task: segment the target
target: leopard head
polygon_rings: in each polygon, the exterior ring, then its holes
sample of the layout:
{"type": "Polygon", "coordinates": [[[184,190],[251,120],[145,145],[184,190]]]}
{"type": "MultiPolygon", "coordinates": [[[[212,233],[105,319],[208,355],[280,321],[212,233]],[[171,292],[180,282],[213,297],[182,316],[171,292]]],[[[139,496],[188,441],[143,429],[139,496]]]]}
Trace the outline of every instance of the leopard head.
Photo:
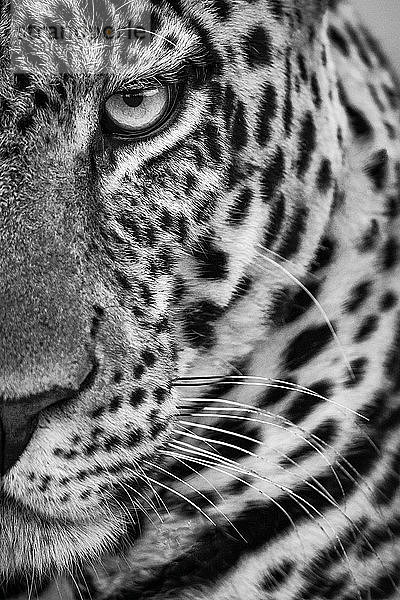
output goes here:
{"type": "Polygon", "coordinates": [[[123,536],[128,522],[149,491],[148,478],[173,432],[179,408],[176,380],[188,374],[225,374],[227,366],[249,353],[269,329],[268,311],[285,276],[265,259],[267,246],[287,260],[296,258],[296,275],[304,273],[314,256],[335,200],[335,174],[342,161],[332,103],[338,102],[335,82],[330,73],[324,21],[325,3],[316,1],[196,2],[153,3],[143,0],[126,3],[98,2],[89,16],[78,3],[22,0],[17,4],[2,3],[0,38],[1,51],[0,216],[0,388],[1,442],[0,575],[8,578],[18,573],[47,572],[99,553],[123,536]],[[94,22],[125,35],[104,41],[104,28],[88,39],[94,22]]]}

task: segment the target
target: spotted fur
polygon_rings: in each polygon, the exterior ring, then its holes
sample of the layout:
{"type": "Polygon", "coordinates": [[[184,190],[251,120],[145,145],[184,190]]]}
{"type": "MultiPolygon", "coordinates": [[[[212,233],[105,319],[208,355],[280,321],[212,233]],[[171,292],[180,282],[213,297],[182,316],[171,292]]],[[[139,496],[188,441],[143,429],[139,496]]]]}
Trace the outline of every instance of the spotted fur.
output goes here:
{"type": "Polygon", "coordinates": [[[388,63],[347,2],[311,0],[164,0],[136,0],[118,10],[106,0],[100,4],[115,26],[150,13],[153,33],[148,44],[134,47],[123,63],[116,49],[110,70],[104,77],[100,53],[90,58],[83,44],[74,45],[75,74],[57,77],[55,55],[42,55],[40,65],[20,64],[30,75],[13,76],[10,54],[17,26],[29,17],[82,26],[78,3],[23,0],[11,12],[4,2],[1,15],[0,276],[0,393],[3,407],[15,406],[14,427],[18,428],[18,413],[33,398],[62,389],[62,401],[42,410],[26,451],[3,477],[0,490],[0,570],[5,598],[16,594],[24,578],[54,599],[57,589],[45,586],[53,579],[71,598],[181,600],[309,600],[396,599],[400,582],[399,445],[400,256],[399,237],[400,155],[397,85],[388,63]],[[117,143],[99,129],[99,111],[105,98],[125,85],[157,81],[182,83],[180,107],[166,129],[142,143],[117,143]]]}

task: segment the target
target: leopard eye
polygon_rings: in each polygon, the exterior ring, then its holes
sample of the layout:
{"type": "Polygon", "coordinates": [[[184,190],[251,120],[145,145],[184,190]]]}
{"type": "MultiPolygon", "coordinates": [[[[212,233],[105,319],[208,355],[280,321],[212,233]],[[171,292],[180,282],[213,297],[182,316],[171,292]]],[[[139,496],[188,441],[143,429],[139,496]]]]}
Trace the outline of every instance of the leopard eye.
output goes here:
{"type": "Polygon", "coordinates": [[[141,89],[118,93],[108,98],[105,104],[103,122],[103,126],[106,132],[120,137],[133,138],[144,138],[160,130],[169,118],[176,104],[177,92],[171,85],[152,89],[141,89]]]}

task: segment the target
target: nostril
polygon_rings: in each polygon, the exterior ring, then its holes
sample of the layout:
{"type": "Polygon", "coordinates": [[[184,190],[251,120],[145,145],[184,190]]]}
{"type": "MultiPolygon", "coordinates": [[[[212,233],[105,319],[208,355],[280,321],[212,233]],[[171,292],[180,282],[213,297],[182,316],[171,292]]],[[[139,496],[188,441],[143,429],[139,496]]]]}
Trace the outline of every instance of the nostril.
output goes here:
{"type": "Polygon", "coordinates": [[[3,414],[0,423],[0,476],[4,475],[13,467],[27,446],[36,428],[38,419],[38,414],[34,414],[30,416],[22,417],[19,410],[8,411],[6,419],[3,414]]]}
{"type": "Polygon", "coordinates": [[[95,380],[98,370],[98,361],[92,360],[90,368],[82,369],[79,388],[62,388],[56,386],[52,389],[44,393],[12,399],[0,398],[0,477],[6,474],[18,460],[27,446],[36,428],[41,411],[53,406],[75,398],[92,386],[95,380]]]}

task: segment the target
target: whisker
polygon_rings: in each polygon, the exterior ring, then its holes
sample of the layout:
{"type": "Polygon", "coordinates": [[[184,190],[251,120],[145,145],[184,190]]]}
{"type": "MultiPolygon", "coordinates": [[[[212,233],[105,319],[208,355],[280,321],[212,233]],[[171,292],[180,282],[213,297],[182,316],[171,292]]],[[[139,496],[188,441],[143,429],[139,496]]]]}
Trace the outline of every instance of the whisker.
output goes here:
{"type": "MultiPolygon", "coordinates": [[[[360,529],[333,498],[331,496],[323,486],[320,486],[324,491],[323,495],[333,507],[337,509],[351,525],[351,526],[355,528],[356,532],[360,534],[362,538],[366,543],[371,552],[374,554],[381,564],[384,569],[387,570],[381,558],[369,541],[360,529]]],[[[282,486],[255,472],[251,471],[252,475],[260,477],[264,480],[279,488],[282,486]]],[[[234,464],[235,466],[229,468],[242,468],[239,463],[223,457],[223,460],[234,464]]],[[[197,453],[204,454],[205,453],[210,456],[210,453],[201,449],[193,450],[192,446],[191,451],[197,453]]],[[[221,457],[215,454],[211,459],[221,463],[221,457]]],[[[339,480],[340,488],[344,496],[344,490],[339,480]]],[[[316,488],[307,481],[306,483],[315,490],[316,488]]],[[[190,444],[186,444],[178,441],[178,443],[183,444],[186,446],[190,447],[190,444]]],[[[284,489],[289,492],[291,490],[284,485],[284,489]]],[[[243,449],[240,449],[247,454],[251,453],[243,449]]],[[[191,437],[196,438],[200,437],[193,434],[191,437]]],[[[225,442],[220,441],[221,444],[225,445],[225,442]]],[[[336,480],[337,476],[334,470],[336,480]]],[[[389,571],[388,574],[390,576],[389,571]]]]}
{"type": "Polygon", "coordinates": [[[93,600],[93,597],[87,583],[86,579],[82,570],[82,569],[78,562],[75,567],[79,571],[79,575],[80,581],[82,581],[85,587],[90,600],[93,600]]]}
{"type": "Polygon", "coordinates": [[[79,586],[75,579],[73,574],[72,572],[67,565],[64,565],[64,569],[67,571],[68,575],[71,579],[79,595],[80,600],[84,600],[84,599],[79,586]]]}
{"type": "MultiPolygon", "coordinates": [[[[125,489],[128,488],[136,495],[140,497],[143,501],[148,502],[150,507],[156,515],[160,522],[162,523],[164,522],[156,507],[150,498],[146,495],[140,492],[135,488],[134,488],[125,482],[122,485],[122,481],[118,483],[125,489]]],[[[143,477],[139,476],[137,472],[132,469],[127,469],[131,473],[135,475],[133,476],[140,478],[143,482],[143,477]]],[[[131,499],[129,495],[127,496],[131,499]]],[[[146,480],[145,481],[146,484],[146,480]]]]}
{"type": "MultiPolygon", "coordinates": [[[[259,478],[260,479],[268,482],[282,491],[288,494],[295,502],[318,526],[327,537],[330,542],[330,538],[322,526],[308,509],[316,513],[316,515],[324,521],[332,532],[337,542],[342,553],[342,557],[345,559],[349,566],[349,572],[353,575],[350,566],[350,562],[347,553],[339,536],[332,525],[330,523],[326,516],[317,509],[309,502],[297,494],[292,490],[267,478],[256,473],[251,472],[250,474],[259,478]],[[305,504],[309,508],[307,509],[304,505],[305,504]]],[[[349,519],[353,526],[355,525],[348,516],[344,515],[349,519]]],[[[354,582],[358,588],[358,583],[354,577],[354,582]]],[[[338,508],[338,506],[333,502],[333,507],[338,508]]],[[[325,496],[329,503],[329,498],[325,495],[325,496]]],[[[278,503],[279,508],[283,508],[278,503]]],[[[233,467],[226,466],[226,468],[231,468],[233,467]]]]}
{"type": "MultiPolygon", "coordinates": [[[[245,480],[242,479],[236,475],[219,468],[213,464],[207,462],[202,459],[193,458],[174,452],[168,453],[168,451],[162,451],[173,458],[177,456],[182,457],[186,460],[190,460],[202,466],[206,466],[220,473],[227,475],[253,489],[265,497],[281,510],[288,519],[302,546],[305,553],[304,545],[299,535],[298,527],[296,525],[288,512],[282,507],[279,504],[275,499],[245,480]]],[[[241,468],[241,472],[247,475],[251,474],[246,470],[241,468]]],[[[221,464],[227,468],[235,468],[223,463],[217,463],[221,464]]],[[[244,539],[242,535],[242,539],[244,539]]]]}
{"type": "MultiPolygon", "coordinates": [[[[134,519],[130,511],[127,506],[122,504],[113,496],[113,501],[119,506],[123,514],[127,516],[128,520],[133,526],[135,529],[138,528],[140,535],[142,535],[142,532],[140,520],[137,510],[137,506],[135,502],[137,503],[140,509],[149,521],[154,528],[156,528],[156,524],[154,522],[151,518],[147,510],[142,506],[138,500],[134,501],[127,490],[127,484],[120,481],[118,481],[127,496],[136,515],[136,522],[134,519]]],[[[114,480],[109,472],[108,468],[105,467],[108,474],[111,482],[114,483],[114,480]]],[[[133,491],[138,491],[131,488],[129,488],[133,491]]],[[[113,514],[110,512],[111,516],[113,514]]]]}
{"type": "Polygon", "coordinates": [[[182,494],[170,487],[149,477],[149,478],[154,484],[163,488],[175,495],[179,497],[183,500],[187,502],[191,505],[203,516],[213,525],[216,526],[216,523],[199,507],[193,502],[182,494]]]}
{"type": "MultiPolygon", "coordinates": [[[[307,515],[311,519],[316,523],[329,540],[331,540],[320,523],[316,522],[315,518],[309,509],[315,512],[317,516],[321,518],[327,525],[334,535],[335,538],[340,546],[343,553],[343,557],[347,557],[348,560],[347,554],[339,537],[335,530],[323,513],[322,513],[306,500],[288,488],[256,473],[251,472],[250,474],[270,483],[282,491],[288,494],[295,502],[307,515]]],[[[257,488],[254,488],[268,497],[272,501],[274,500],[257,488]]],[[[276,505],[282,508],[277,501],[275,501],[276,505]]],[[[226,469],[232,468],[225,464],[226,469]]],[[[254,487],[250,483],[248,487],[254,487]]],[[[213,468],[217,470],[214,464],[213,468]]],[[[334,505],[335,509],[336,505],[334,505]]]]}
{"type": "Polygon", "coordinates": [[[168,509],[159,493],[155,490],[154,486],[147,480],[147,476],[145,472],[140,466],[135,463],[135,468],[139,469],[143,476],[146,480],[146,484],[149,486],[155,497],[159,503],[159,506],[163,508],[165,510],[167,514],[170,514],[168,509]]]}
{"type": "MultiPolygon", "coordinates": [[[[330,498],[336,504],[337,504],[332,496],[326,489],[310,472],[283,453],[276,451],[279,455],[289,460],[294,465],[298,467],[307,477],[311,478],[314,485],[301,478],[302,483],[306,482],[308,486],[316,491],[323,492],[325,496],[330,498]]],[[[220,456],[216,457],[215,455],[213,456],[211,452],[206,454],[214,460],[224,461],[226,457],[220,456]]],[[[191,449],[192,453],[199,454],[205,456],[204,452],[199,449],[197,453],[191,449]]],[[[285,467],[281,465],[276,465],[280,470],[285,471],[285,467]]],[[[172,443],[168,444],[172,447],[176,447],[172,443]]],[[[240,464],[233,462],[232,460],[232,464],[240,464]]],[[[179,445],[177,448],[179,449],[179,445]]]]}
{"type": "Polygon", "coordinates": [[[227,516],[219,509],[217,505],[208,498],[200,491],[190,484],[190,483],[175,475],[165,469],[146,460],[144,462],[150,466],[157,469],[183,484],[193,491],[201,496],[205,500],[223,516],[232,527],[245,542],[246,541],[227,516]]]}
{"type": "MultiPolygon", "coordinates": [[[[340,351],[345,364],[348,371],[353,380],[355,380],[355,375],[339,338],[327,314],[320,303],[304,284],[281,264],[259,252],[258,255],[270,264],[281,270],[284,274],[301,288],[309,297],[318,309],[323,317],[340,351]]],[[[259,243],[258,247],[264,250],[264,249],[259,243]]]]}
{"type": "Polygon", "coordinates": [[[216,486],[207,478],[200,472],[185,463],[180,459],[178,459],[178,462],[180,462],[187,468],[206,482],[217,494],[222,501],[225,501],[225,499],[220,492],[216,486]]]}
{"type": "MultiPolygon", "coordinates": [[[[269,383],[249,383],[239,381],[234,385],[243,386],[268,387],[274,389],[283,389],[291,391],[300,391],[306,395],[316,397],[339,409],[342,414],[346,414],[346,411],[368,422],[369,419],[360,413],[344,405],[340,404],[329,398],[327,398],[311,390],[302,389],[298,389],[284,385],[280,385],[269,383]]],[[[188,402],[203,402],[213,400],[206,398],[198,398],[184,397],[181,401],[188,402]]],[[[231,382],[228,380],[217,382],[213,385],[223,385],[231,382]]],[[[241,405],[239,402],[231,401],[239,406],[241,405]]]]}
{"type": "MultiPolygon", "coordinates": [[[[128,507],[123,506],[117,499],[113,497],[113,502],[115,502],[121,509],[124,515],[126,515],[134,527],[136,526],[136,524],[132,516],[127,508],[128,507]]],[[[114,479],[111,475],[111,474],[107,466],[104,466],[107,476],[112,485],[114,483],[114,479]]],[[[133,506],[134,506],[134,502],[129,494],[126,490],[121,482],[119,482],[123,488],[129,499],[132,505],[133,506]]],[[[110,512],[110,516],[112,515],[111,511],[108,512],[110,512]]],[[[108,504],[107,507],[108,509],[108,504]]]]}
{"type": "MultiPolygon", "coordinates": [[[[210,440],[206,440],[208,441],[204,441],[204,444],[209,447],[212,451],[218,454],[219,453],[218,449],[213,446],[210,442],[210,440]]],[[[190,433],[190,429],[185,427],[182,425],[181,424],[182,429],[190,433]]]]}
{"type": "MultiPolygon", "coordinates": [[[[149,34],[166,42],[172,46],[173,48],[177,48],[177,44],[163,35],[153,32],[142,27],[137,27],[136,29],[138,32],[145,33],[149,34]]],[[[132,30],[129,28],[122,28],[117,30],[119,31],[117,32],[123,32],[132,30]]],[[[127,5],[131,4],[131,1],[121,7],[117,7],[120,9],[127,5]]]]}
{"type": "MultiPolygon", "coordinates": [[[[291,427],[295,427],[302,431],[305,435],[309,435],[319,443],[324,446],[334,451],[338,458],[343,461],[350,470],[356,475],[359,480],[368,486],[368,483],[365,479],[334,446],[327,444],[327,442],[308,432],[298,424],[294,424],[283,416],[279,414],[272,413],[263,409],[257,408],[251,405],[246,404],[221,398],[215,399],[207,399],[207,402],[212,403],[220,403],[228,405],[228,408],[220,407],[208,407],[202,410],[208,410],[217,413],[223,410],[237,411],[251,413],[259,415],[263,415],[267,417],[276,419],[291,427]]],[[[357,428],[362,434],[373,446],[378,453],[380,451],[365,433],[358,425],[357,428]]],[[[339,462],[338,466],[344,473],[349,475],[348,471],[344,470],[343,466],[339,462]]],[[[203,399],[191,399],[197,402],[204,403],[203,399]]],[[[277,426],[273,423],[267,422],[265,423],[273,426],[277,426]]]]}
{"type": "Polygon", "coordinates": [[[60,588],[58,584],[57,578],[54,578],[54,583],[56,587],[60,600],[63,600],[63,598],[60,588]]]}
{"type": "MultiPolygon", "coordinates": [[[[263,460],[263,457],[259,456],[252,452],[239,446],[218,440],[216,443],[229,448],[233,449],[238,450],[258,460],[263,460]]],[[[265,476],[261,476],[259,473],[255,472],[254,473],[263,480],[280,489],[286,491],[290,490],[287,487],[277,483],[265,476]]],[[[184,434],[188,437],[190,437],[193,439],[197,439],[201,441],[204,439],[203,436],[198,436],[195,434],[184,434]]],[[[334,505],[337,509],[339,505],[332,500],[330,503],[334,505]]],[[[238,468],[239,464],[240,463],[234,462],[236,468],[238,468]]],[[[225,457],[223,457],[218,460],[225,460],[225,457]]],[[[329,502],[328,496],[325,495],[325,496],[329,502]]],[[[239,437],[247,437],[245,436],[241,436],[238,434],[239,437]]],[[[305,481],[302,482],[306,483],[305,481]]]]}
{"type": "MultiPolygon", "coordinates": [[[[299,434],[291,429],[288,429],[280,425],[263,420],[238,415],[218,414],[218,416],[224,418],[269,425],[272,427],[278,428],[296,437],[307,444],[318,453],[327,465],[332,471],[335,478],[341,490],[343,498],[345,498],[345,494],[340,480],[335,471],[334,467],[320,449],[311,442],[311,440],[306,437],[299,434]]],[[[300,465],[293,460],[286,454],[276,449],[269,446],[263,442],[258,443],[269,450],[271,450],[283,458],[288,460],[298,467],[304,469],[300,465]]],[[[215,414],[199,413],[192,413],[191,417],[215,417],[215,414]]],[[[219,431],[227,433],[230,435],[236,435],[228,430],[221,430],[219,431]]],[[[275,465],[284,470],[286,469],[283,466],[279,465],[275,465]]],[[[312,476],[309,472],[308,475],[312,476]]],[[[266,457],[260,457],[264,459],[266,457]]]]}
{"type": "MultiPolygon", "coordinates": [[[[229,408],[219,407],[212,407],[202,408],[203,411],[207,410],[217,414],[221,411],[226,410],[251,413],[261,415],[280,420],[286,425],[290,427],[295,427],[318,442],[318,443],[335,452],[336,456],[346,464],[358,478],[362,482],[366,484],[370,491],[371,491],[367,481],[361,475],[337,449],[320,438],[308,432],[298,424],[294,424],[283,416],[279,414],[272,413],[246,404],[220,398],[218,399],[207,399],[207,402],[213,403],[213,402],[226,404],[229,408]],[[246,408],[237,408],[237,406],[244,407],[246,408]]],[[[370,443],[379,451],[373,443],[369,436],[358,426],[357,428],[370,443]]],[[[337,466],[341,469],[342,473],[343,472],[350,477],[350,475],[339,462],[337,466]]],[[[277,427],[279,426],[269,421],[261,421],[273,427],[277,427]]],[[[200,399],[192,399],[196,402],[205,403],[200,399]]],[[[357,482],[358,488],[361,484],[357,482]]],[[[366,492],[362,493],[367,497],[366,492]]]]}
{"type": "MultiPolygon", "coordinates": [[[[298,264],[294,262],[287,259],[278,253],[269,249],[270,248],[263,247],[263,251],[267,252],[268,253],[289,265],[291,265],[296,268],[298,268],[298,264]]],[[[310,272],[307,272],[307,277],[312,278],[316,280],[318,279],[317,276],[310,272]]]]}

